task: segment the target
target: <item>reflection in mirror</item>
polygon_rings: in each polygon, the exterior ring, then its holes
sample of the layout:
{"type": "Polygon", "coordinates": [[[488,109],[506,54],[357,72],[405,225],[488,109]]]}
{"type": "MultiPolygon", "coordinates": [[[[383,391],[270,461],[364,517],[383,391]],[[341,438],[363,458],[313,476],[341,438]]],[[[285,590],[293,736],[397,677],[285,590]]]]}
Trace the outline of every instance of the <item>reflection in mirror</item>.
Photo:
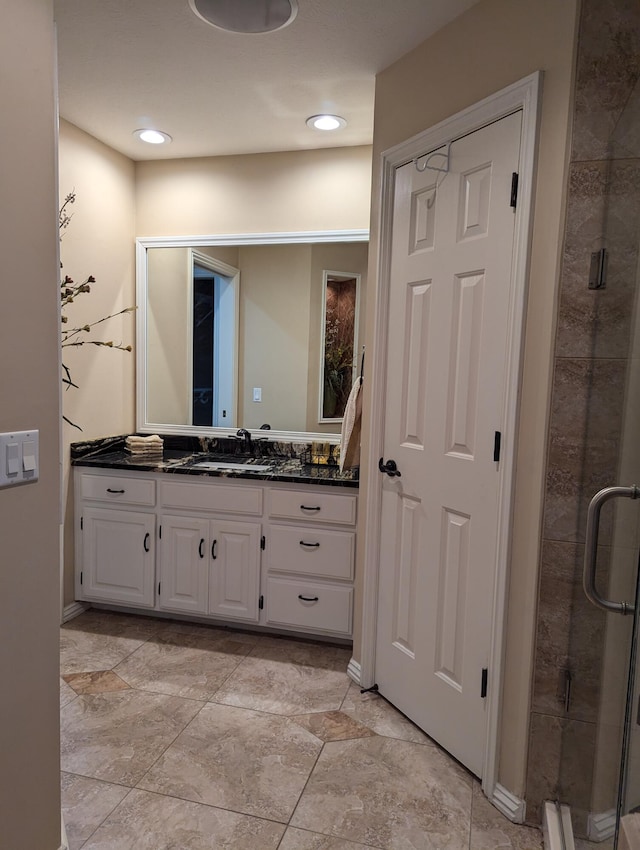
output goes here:
{"type": "Polygon", "coordinates": [[[268,439],[308,439],[315,435],[338,439],[340,431],[339,407],[329,416],[317,407],[324,393],[325,269],[349,269],[348,277],[356,280],[356,303],[353,329],[356,359],[363,342],[358,336],[364,323],[358,321],[358,313],[364,309],[368,250],[367,231],[323,233],[159,238],[137,239],[138,300],[137,391],[138,430],[143,433],[227,435],[242,427],[255,430],[269,424],[268,439]]]}
{"type": "Polygon", "coordinates": [[[323,275],[324,313],[322,325],[323,335],[320,392],[319,422],[341,422],[355,376],[357,353],[355,345],[358,333],[358,315],[360,283],[360,275],[356,273],[324,270],[323,275]]]}

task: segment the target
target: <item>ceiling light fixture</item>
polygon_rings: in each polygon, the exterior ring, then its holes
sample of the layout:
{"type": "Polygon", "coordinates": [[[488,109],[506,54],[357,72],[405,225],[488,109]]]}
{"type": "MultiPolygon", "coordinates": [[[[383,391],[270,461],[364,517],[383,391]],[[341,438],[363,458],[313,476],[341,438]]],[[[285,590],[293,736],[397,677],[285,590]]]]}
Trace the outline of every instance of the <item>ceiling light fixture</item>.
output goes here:
{"type": "Polygon", "coordinates": [[[306,124],[311,128],[325,131],[329,131],[346,128],[347,124],[346,120],[336,115],[323,114],[311,116],[306,120],[306,124]]]}
{"type": "Polygon", "coordinates": [[[133,134],[142,141],[151,144],[164,144],[172,142],[172,137],[165,133],[154,129],[143,129],[134,130],[133,134]]]}
{"type": "Polygon", "coordinates": [[[193,12],[206,23],[223,30],[237,33],[250,34],[273,32],[289,25],[295,19],[298,9],[297,0],[232,0],[189,0],[189,4],[193,12]]]}

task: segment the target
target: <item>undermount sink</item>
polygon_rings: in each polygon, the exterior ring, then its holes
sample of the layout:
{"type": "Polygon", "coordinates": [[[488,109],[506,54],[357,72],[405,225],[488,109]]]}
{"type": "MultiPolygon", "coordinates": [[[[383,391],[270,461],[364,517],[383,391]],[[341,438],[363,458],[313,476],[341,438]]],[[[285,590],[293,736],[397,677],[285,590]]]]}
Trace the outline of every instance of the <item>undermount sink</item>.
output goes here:
{"type": "Polygon", "coordinates": [[[227,470],[259,472],[264,472],[270,470],[271,466],[258,464],[218,461],[210,461],[202,461],[194,463],[193,467],[205,470],[217,471],[222,470],[227,470]]]}

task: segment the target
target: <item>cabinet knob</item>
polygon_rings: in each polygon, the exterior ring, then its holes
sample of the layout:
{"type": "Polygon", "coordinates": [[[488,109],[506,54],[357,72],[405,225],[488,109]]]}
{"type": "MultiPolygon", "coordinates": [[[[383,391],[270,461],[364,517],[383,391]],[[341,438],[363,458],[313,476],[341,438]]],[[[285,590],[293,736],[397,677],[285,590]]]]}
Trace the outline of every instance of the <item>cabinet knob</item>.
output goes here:
{"type": "Polygon", "coordinates": [[[320,542],[308,543],[302,540],[300,540],[300,546],[306,547],[309,548],[319,548],[320,546],[320,542]]]}
{"type": "Polygon", "coordinates": [[[319,601],[319,597],[308,597],[301,594],[300,595],[299,593],[298,598],[299,599],[306,602],[315,602],[319,601]]]}
{"type": "Polygon", "coordinates": [[[216,550],[217,544],[217,540],[213,540],[211,552],[212,558],[213,560],[217,559],[216,550]]]}
{"type": "Polygon", "coordinates": [[[149,543],[150,539],[150,534],[148,531],[145,535],[143,545],[145,553],[150,551],[149,543]]]}
{"type": "Polygon", "coordinates": [[[199,545],[199,556],[201,559],[204,558],[204,546],[205,540],[201,538],[199,545]]]}
{"type": "Polygon", "coordinates": [[[300,505],[301,510],[315,512],[322,510],[320,506],[312,506],[300,505]]]}

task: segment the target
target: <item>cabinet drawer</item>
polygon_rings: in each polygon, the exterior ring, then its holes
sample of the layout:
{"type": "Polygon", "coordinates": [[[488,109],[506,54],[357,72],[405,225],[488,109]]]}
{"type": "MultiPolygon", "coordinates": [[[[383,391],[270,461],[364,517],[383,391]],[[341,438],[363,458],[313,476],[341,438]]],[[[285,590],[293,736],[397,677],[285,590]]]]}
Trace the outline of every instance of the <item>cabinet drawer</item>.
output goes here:
{"type": "Polygon", "coordinates": [[[349,637],[351,633],[352,588],[290,579],[271,578],[267,579],[266,600],[266,619],[269,624],[296,627],[304,630],[311,629],[327,631],[349,637]]]}
{"type": "Polygon", "coordinates": [[[227,513],[257,515],[262,515],[263,492],[260,488],[206,483],[201,485],[185,483],[161,482],[161,500],[163,507],[191,509],[221,513],[227,513]]]}
{"type": "Polygon", "coordinates": [[[292,519],[303,519],[307,522],[315,522],[332,523],[353,525],[356,521],[356,496],[312,491],[279,490],[273,489],[270,493],[269,514],[273,517],[292,519]]]}
{"type": "Polygon", "coordinates": [[[155,480],[141,479],[116,476],[96,475],[82,473],[80,488],[82,498],[86,500],[95,500],[132,505],[140,505],[155,506],[155,480]]]}
{"type": "Polygon", "coordinates": [[[269,530],[266,551],[268,569],[282,572],[349,580],[353,578],[355,539],[354,532],[336,531],[315,527],[310,528],[274,525],[269,530]]]}

